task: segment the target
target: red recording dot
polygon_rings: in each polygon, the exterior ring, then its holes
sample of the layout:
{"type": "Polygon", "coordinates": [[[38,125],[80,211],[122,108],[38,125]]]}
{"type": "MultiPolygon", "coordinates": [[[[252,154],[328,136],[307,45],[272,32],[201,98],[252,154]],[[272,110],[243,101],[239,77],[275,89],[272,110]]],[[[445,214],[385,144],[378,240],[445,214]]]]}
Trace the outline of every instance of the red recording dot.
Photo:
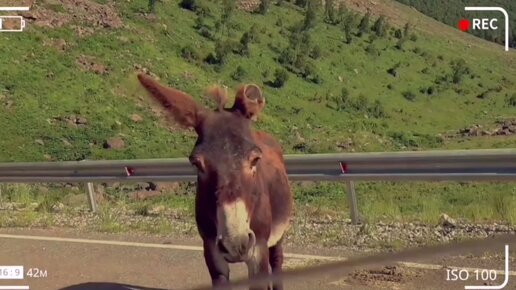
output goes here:
{"type": "Polygon", "coordinates": [[[471,24],[469,20],[465,19],[461,19],[463,20],[460,20],[458,24],[458,28],[462,31],[465,32],[469,31],[470,27],[471,24]]]}

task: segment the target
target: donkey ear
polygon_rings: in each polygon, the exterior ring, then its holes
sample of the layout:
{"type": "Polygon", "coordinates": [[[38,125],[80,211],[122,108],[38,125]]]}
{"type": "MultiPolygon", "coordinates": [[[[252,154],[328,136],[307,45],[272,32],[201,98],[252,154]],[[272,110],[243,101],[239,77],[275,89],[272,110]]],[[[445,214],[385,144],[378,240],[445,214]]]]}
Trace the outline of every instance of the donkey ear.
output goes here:
{"type": "Polygon", "coordinates": [[[151,96],[161,104],[172,116],[177,123],[188,128],[195,128],[200,122],[202,113],[205,109],[198,105],[190,95],[175,89],[163,86],[159,83],[147,75],[139,73],[138,78],[143,87],[149,92],[151,96]]]}
{"type": "Polygon", "coordinates": [[[262,92],[258,86],[254,84],[248,84],[241,87],[237,92],[234,105],[233,106],[233,110],[240,111],[245,117],[250,119],[256,121],[259,114],[263,109],[265,105],[265,99],[262,94],[262,92]]]}

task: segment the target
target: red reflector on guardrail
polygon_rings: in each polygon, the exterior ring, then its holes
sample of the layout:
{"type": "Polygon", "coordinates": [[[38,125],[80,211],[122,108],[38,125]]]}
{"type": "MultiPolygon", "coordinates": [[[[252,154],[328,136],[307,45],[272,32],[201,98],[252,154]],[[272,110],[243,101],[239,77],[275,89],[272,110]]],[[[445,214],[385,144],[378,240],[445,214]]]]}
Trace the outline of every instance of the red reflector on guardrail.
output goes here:
{"type": "Polygon", "coordinates": [[[342,174],[343,173],[348,173],[348,167],[347,163],[341,162],[340,161],[340,166],[342,174]]]}
{"type": "Polygon", "coordinates": [[[134,175],[134,168],[130,167],[125,167],[125,169],[127,176],[131,176],[134,175]]]}

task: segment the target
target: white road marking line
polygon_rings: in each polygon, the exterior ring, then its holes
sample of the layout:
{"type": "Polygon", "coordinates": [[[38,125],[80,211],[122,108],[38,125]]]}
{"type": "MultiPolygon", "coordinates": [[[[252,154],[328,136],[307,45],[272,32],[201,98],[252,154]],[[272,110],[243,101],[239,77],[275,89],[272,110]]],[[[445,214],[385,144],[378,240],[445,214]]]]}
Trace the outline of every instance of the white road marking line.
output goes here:
{"type": "MultiPolygon", "coordinates": [[[[451,266],[447,266],[432,264],[424,264],[408,262],[398,262],[398,264],[399,264],[406,267],[422,269],[431,270],[452,269],[464,269],[468,271],[469,272],[473,272],[476,270],[480,271],[484,269],[478,268],[463,267],[451,266]]],[[[505,276],[505,271],[501,270],[495,270],[497,275],[505,276]]],[[[509,271],[509,276],[516,276],[516,271],[509,271]]]]}
{"type": "MultiPolygon", "coordinates": [[[[175,250],[203,251],[203,248],[199,246],[193,246],[168,244],[145,243],[118,241],[85,239],[39,236],[22,235],[0,234],[0,238],[12,239],[31,240],[62,242],[106,245],[123,246],[127,246],[149,248],[174,249],[175,250]]],[[[312,255],[285,253],[284,256],[288,258],[301,259],[333,261],[341,260],[345,260],[345,258],[339,257],[312,255]]]]}
{"type": "Polygon", "coordinates": [[[26,290],[30,289],[29,286],[0,286],[0,290],[26,290]]]}
{"type": "MultiPolygon", "coordinates": [[[[41,236],[18,235],[4,234],[0,234],[0,238],[13,239],[46,241],[75,243],[94,244],[137,247],[181,250],[196,251],[203,251],[203,248],[199,246],[193,246],[169,244],[143,243],[135,242],[115,241],[72,238],[53,237],[41,236]]],[[[476,270],[478,268],[470,268],[451,266],[446,266],[431,264],[427,264],[407,262],[396,262],[399,264],[406,267],[433,270],[439,270],[448,268],[453,269],[466,269],[470,271],[476,270]]],[[[285,253],[285,257],[296,259],[314,260],[335,261],[342,261],[347,259],[343,257],[335,257],[315,255],[310,255],[289,253],[285,253]]],[[[504,275],[503,271],[497,269],[497,275],[504,275]]],[[[516,276],[516,271],[510,271],[508,275],[516,276]]]]}
{"type": "Polygon", "coordinates": [[[29,11],[30,9],[30,7],[0,7],[0,11],[29,11]]]}

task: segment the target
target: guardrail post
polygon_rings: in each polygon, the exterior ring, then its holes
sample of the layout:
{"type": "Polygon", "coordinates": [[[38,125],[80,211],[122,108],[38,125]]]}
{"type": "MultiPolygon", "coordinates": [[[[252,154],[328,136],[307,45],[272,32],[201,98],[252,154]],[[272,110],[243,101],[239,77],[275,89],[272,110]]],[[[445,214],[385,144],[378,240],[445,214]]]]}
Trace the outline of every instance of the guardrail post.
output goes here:
{"type": "Polygon", "coordinates": [[[350,215],[352,223],[352,224],[356,225],[360,223],[361,222],[360,220],[358,208],[356,195],[354,186],[353,181],[348,181],[346,182],[347,188],[350,207],[350,215]]]}
{"type": "Polygon", "coordinates": [[[95,197],[94,187],[92,182],[88,182],[87,184],[88,194],[88,199],[90,207],[90,209],[92,212],[96,212],[97,211],[97,207],[95,197]]]}

